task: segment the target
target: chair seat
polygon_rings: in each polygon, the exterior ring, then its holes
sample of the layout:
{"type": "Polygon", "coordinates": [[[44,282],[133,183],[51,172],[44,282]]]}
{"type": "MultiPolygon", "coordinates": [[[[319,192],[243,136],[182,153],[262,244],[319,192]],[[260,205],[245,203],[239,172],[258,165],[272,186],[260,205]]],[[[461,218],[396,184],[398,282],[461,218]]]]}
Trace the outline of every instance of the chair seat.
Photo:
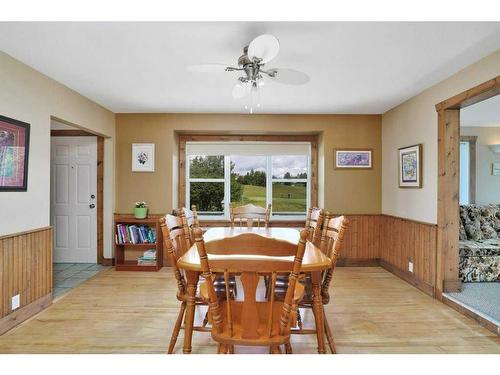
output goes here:
{"type": "MultiPolygon", "coordinates": [[[[269,336],[269,326],[267,320],[269,313],[270,302],[257,302],[257,309],[259,321],[254,332],[248,332],[248,326],[241,321],[243,301],[231,301],[232,330],[227,323],[225,330],[221,332],[217,332],[212,328],[212,338],[219,343],[233,345],[263,346],[280,345],[289,342],[290,326],[283,336],[279,334],[280,326],[280,319],[284,302],[273,302],[273,318],[271,336],[269,336]]],[[[220,303],[220,309],[223,321],[227,322],[227,302],[225,301],[220,303]]],[[[296,326],[296,314],[292,314],[290,325],[292,327],[296,326]]],[[[212,323],[212,318],[209,312],[209,322],[212,323]]]]}
{"type": "MultiPolygon", "coordinates": [[[[288,275],[278,275],[276,280],[275,287],[275,297],[281,300],[285,297],[286,291],[288,287],[289,280],[288,279],[288,275]]],[[[299,274],[299,281],[296,287],[299,285],[304,289],[304,294],[306,299],[310,295],[312,299],[312,285],[311,280],[309,274],[299,274]]]]}

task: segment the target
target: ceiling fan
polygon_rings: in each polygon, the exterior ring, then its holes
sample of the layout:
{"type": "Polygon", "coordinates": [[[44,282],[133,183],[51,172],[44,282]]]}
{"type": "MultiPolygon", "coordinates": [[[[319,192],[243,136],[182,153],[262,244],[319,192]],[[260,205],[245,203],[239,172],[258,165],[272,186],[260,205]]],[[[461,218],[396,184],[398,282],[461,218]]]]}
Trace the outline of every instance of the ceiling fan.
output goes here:
{"type": "Polygon", "coordinates": [[[237,99],[243,98],[250,95],[250,105],[245,106],[253,114],[254,106],[261,107],[258,98],[258,88],[264,85],[264,77],[269,78],[269,81],[274,82],[291,85],[302,85],[307,83],[310,79],[306,73],[294,69],[278,68],[265,69],[264,66],[277,56],[280,47],[278,39],[274,35],[265,34],[257,37],[250,42],[249,45],[243,48],[243,54],[238,59],[237,67],[223,64],[211,64],[191,65],[187,67],[187,70],[193,72],[207,73],[240,71],[245,74],[239,77],[232,91],[232,96],[237,99]]]}

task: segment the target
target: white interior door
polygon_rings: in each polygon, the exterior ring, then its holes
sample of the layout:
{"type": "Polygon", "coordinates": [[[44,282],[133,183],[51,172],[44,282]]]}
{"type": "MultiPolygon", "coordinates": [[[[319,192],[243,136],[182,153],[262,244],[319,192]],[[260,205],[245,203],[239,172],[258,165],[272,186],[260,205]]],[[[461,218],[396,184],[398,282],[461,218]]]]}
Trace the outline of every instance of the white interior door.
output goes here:
{"type": "Polygon", "coordinates": [[[51,223],[54,229],[54,242],[53,262],[97,263],[97,216],[96,212],[97,172],[97,138],[90,136],[80,137],[51,137],[51,223]]]}

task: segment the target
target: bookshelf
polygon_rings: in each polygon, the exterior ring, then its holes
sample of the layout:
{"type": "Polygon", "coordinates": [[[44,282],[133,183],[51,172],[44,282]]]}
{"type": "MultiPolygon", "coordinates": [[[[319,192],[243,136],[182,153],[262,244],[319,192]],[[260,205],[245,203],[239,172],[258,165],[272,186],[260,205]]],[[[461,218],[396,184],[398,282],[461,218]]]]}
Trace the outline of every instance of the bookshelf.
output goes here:
{"type": "Polygon", "coordinates": [[[157,271],[163,267],[163,245],[162,234],[160,224],[160,219],[163,215],[149,215],[144,219],[136,219],[132,214],[114,214],[114,230],[115,252],[115,267],[117,271],[157,271]],[[154,243],[123,243],[120,241],[121,237],[118,232],[118,224],[125,226],[144,226],[147,228],[154,229],[156,238],[154,243]],[[156,262],[149,264],[138,264],[137,258],[149,249],[156,249],[156,262]]]}

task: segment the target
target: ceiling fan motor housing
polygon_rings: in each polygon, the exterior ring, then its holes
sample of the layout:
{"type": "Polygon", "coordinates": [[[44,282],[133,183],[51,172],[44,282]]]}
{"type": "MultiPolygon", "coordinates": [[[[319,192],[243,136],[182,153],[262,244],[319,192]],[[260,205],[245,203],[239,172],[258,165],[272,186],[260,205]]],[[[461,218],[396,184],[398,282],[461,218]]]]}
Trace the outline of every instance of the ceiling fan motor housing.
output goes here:
{"type": "Polygon", "coordinates": [[[261,78],[260,71],[261,65],[258,61],[254,61],[249,58],[247,54],[248,46],[244,48],[244,54],[239,57],[238,62],[239,67],[246,73],[246,77],[241,77],[239,81],[246,82],[250,82],[255,81],[261,78]]]}

